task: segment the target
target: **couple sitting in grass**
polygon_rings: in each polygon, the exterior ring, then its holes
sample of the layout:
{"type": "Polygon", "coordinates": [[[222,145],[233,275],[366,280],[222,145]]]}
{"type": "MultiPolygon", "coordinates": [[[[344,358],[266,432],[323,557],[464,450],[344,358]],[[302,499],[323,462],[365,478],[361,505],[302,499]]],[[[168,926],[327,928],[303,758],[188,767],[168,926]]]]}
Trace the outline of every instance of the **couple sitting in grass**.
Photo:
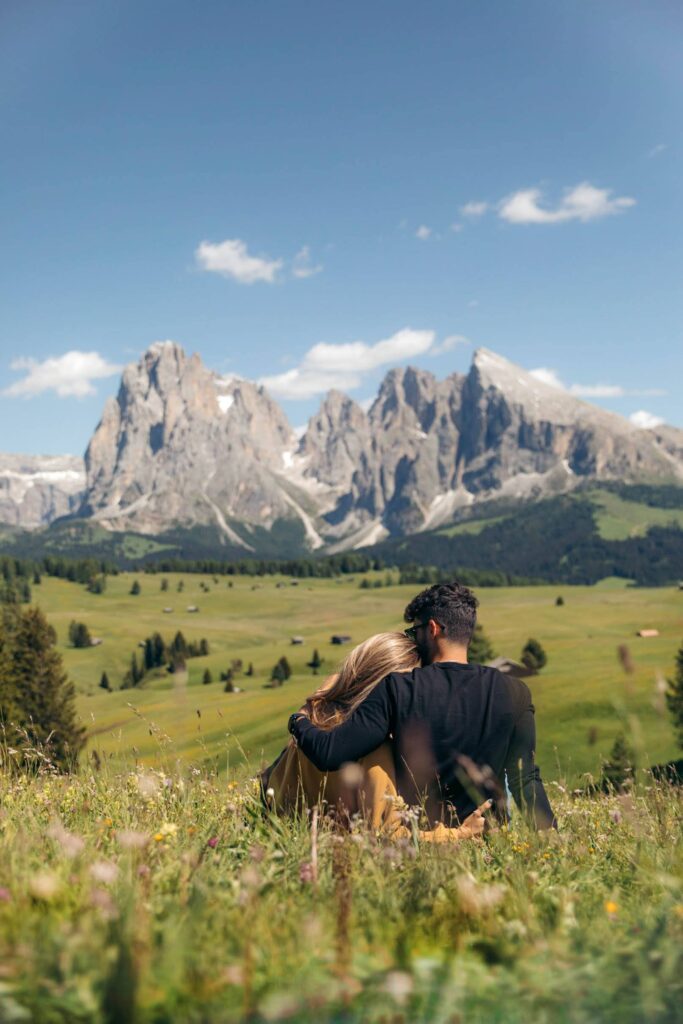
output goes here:
{"type": "Polygon", "coordinates": [[[261,776],[265,800],[271,809],[284,813],[323,805],[338,817],[364,816],[372,828],[394,837],[407,834],[402,807],[419,807],[425,828],[419,832],[428,841],[456,841],[483,833],[487,808],[501,820],[507,815],[505,780],[517,804],[538,829],[556,825],[535,761],[535,724],[530,692],[523,682],[489,667],[468,663],[467,649],[475,628],[477,600],[468,588],[457,583],[431,586],[415,597],[405,609],[405,620],[413,624],[403,632],[377,633],[351,651],[336,674],[330,677],[289,720],[290,744],[261,776]]]}

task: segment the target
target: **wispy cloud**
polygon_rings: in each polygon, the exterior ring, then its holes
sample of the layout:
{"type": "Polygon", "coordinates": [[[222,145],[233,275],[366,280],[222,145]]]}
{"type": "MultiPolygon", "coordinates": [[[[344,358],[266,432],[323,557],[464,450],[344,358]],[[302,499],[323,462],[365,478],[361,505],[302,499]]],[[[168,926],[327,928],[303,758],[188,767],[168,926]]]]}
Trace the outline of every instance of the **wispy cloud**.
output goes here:
{"type": "Polygon", "coordinates": [[[25,376],[12,384],[2,392],[5,396],[30,398],[52,390],[60,397],[84,397],[95,394],[94,381],[110,377],[121,372],[122,367],[109,362],[96,352],[86,352],[73,350],[56,357],[51,357],[41,361],[26,357],[15,359],[10,365],[13,371],[25,371],[25,376]]]}
{"type": "Polygon", "coordinates": [[[636,204],[636,200],[631,197],[614,197],[611,189],[599,189],[587,182],[583,182],[566,190],[558,205],[553,208],[545,204],[542,191],[537,187],[518,191],[504,198],[498,205],[498,214],[501,219],[513,224],[556,224],[576,220],[584,223],[620,213],[636,204]]]}
{"type": "Polygon", "coordinates": [[[460,214],[465,217],[474,219],[482,216],[489,210],[489,203],[485,201],[470,201],[460,207],[460,214]]]}
{"type": "Polygon", "coordinates": [[[239,239],[228,239],[222,242],[214,243],[205,240],[200,243],[195,252],[196,261],[200,268],[237,281],[242,284],[252,284],[258,282],[274,283],[283,267],[283,260],[249,255],[246,243],[239,239]]]}
{"type": "Polygon", "coordinates": [[[620,385],[604,383],[592,384],[576,384],[566,385],[562,380],[556,370],[546,367],[540,367],[530,371],[530,375],[545,384],[568,393],[576,397],[585,398],[619,398],[629,396],[664,396],[667,392],[660,389],[645,389],[629,390],[620,385]]]}
{"type": "Polygon", "coordinates": [[[431,236],[432,232],[431,228],[425,225],[420,225],[415,232],[415,236],[420,240],[425,241],[431,236]]]}
{"type": "Polygon", "coordinates": [[[334,388],[350,390],[360,386],[364,375],[382,366],[397,363],[429,353],[435,343],[435,332],[431,330],[416,330],[404,327],[389,338],[370,345],[362,341],[337,344],[319,343],[308,350],[299,366],[280,374],[261,378],[259,382],[275,395],[288,399],[300,399],[307,398],[334,388]]]}
{"type": "Polygon", "coordinates": [[[661,143],[656,145],[648,151],[647,156],[648,159],[653,159],[660,155],[669,148],[667,143],[661,143]]]}
{"type": "Polygon", "coordinates": [[[296,255],[292,263],[292,273],[294,277],[304,279],[315,275],[319,273],[323,270],[322,264],[312,264],[311,259],[310,250],[308,246],[303,246],[296,255]]]}
{"type": "Polygon", "coordinates": [[[630,422],[640,429],[652,429],[664,423],[662,418],[650,412],[643,410],[638,410],[629,416],[630,422]]]}
{"type": "Polygon", "coordinates": [[[433,344],[429,351],[429,355],[436,356],[444,354],[453,350],[458,346],[471,344],[470,340],[463,335],[449,335],[440,342],[433,344]]]}

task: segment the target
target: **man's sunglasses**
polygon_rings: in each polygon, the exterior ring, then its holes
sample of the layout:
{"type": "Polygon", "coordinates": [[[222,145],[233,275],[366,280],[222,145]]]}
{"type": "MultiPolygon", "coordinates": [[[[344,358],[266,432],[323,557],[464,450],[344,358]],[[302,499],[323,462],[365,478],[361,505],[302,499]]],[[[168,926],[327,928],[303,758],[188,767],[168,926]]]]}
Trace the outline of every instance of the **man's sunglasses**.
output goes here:
{"type": "MultiPolygon", "coordinates": [[[[428,625],[428,622],[420,622],[413,626],[409,627],[404,630],[404,635],[410,639],[413,643],[417,642],[417,630],[428,625]]],[[[436,624],[439,625],[443,630],[443,625],[435,620],[436,624]]]]}

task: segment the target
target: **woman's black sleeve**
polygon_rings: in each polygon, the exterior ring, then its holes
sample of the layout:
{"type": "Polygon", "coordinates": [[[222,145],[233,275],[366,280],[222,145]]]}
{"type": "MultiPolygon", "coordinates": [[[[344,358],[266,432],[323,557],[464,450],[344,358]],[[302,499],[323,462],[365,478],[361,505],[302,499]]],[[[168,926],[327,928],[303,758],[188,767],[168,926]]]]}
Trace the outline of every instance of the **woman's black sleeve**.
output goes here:
{"type": "Polygon", "coordinates": [[[357,760],[374,750],[386,739],[391,730],[391,704],[388,688],[388,680],[384,679],[344,723],[331,730],[318,729],[306,716],[299,716],[293,724],[292,733],[304,755],[321,771],[337,771],[343,764],[357,760]]]}

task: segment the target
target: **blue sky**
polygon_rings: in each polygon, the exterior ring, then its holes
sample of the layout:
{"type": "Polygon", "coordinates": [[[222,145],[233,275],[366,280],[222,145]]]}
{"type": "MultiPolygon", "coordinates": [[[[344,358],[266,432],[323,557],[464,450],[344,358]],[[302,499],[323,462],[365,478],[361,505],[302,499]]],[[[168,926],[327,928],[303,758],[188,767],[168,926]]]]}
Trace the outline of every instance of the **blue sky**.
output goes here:
{"type": "Polygon", "coordinates": [[[175,339],[217,371],[266,380],[296,426],[316,409],[324,388],[337,382],[360,400],[369,398],[389,366],[410,362],[442,375],[468,367],[472,349],[482,344],[626,416],[642,411],[683,427],[679,394],[683,370],[681,277],[683,240],[680,162],[683,117],[682,6],[675,0],[576,2],[331,2],[96,0],[62,3],[4,0],[0,14],[0,204],[3,244],[0,250],[0,451],[82,452],[122,366],[157,339],[175,339]]]}

